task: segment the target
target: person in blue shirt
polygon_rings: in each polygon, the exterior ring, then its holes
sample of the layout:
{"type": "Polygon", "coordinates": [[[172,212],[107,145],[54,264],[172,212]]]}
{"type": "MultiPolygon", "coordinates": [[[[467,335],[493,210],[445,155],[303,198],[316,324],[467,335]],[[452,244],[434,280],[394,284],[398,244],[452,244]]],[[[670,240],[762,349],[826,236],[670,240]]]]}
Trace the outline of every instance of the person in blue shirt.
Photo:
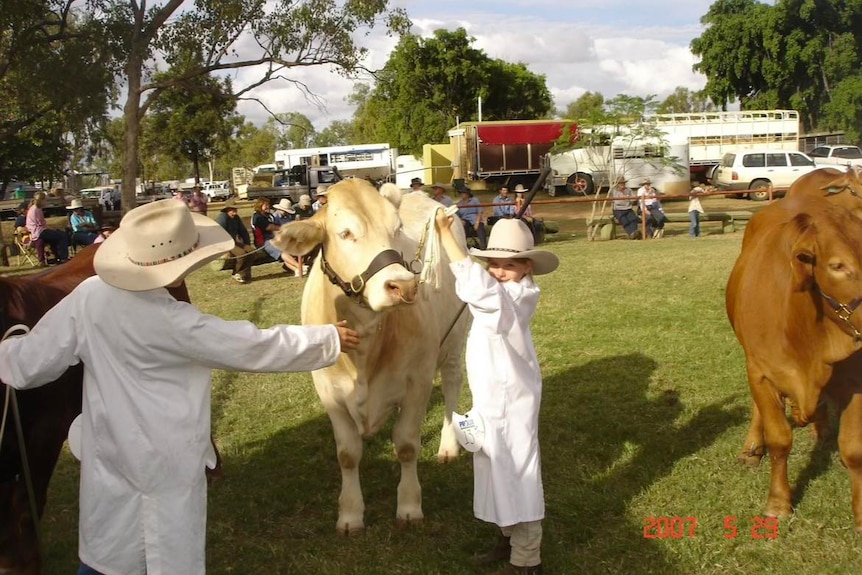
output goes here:
{"type": "Polygon", "coordinates": [[[488,220],[489,225],[493,225],[498,220],[502,218],[510,218],[514,216],[514,198],[510,197],[508,187],[504,185],[500,189],[498,194],[492,201],[494,205],[493,210],[493,214],[488,220]]]}
{"type": "Polygon", "coordinates": [[[459,191],[462,199],[457,202],[458,209],[458,215],[463,223],[466,237],[471,238],[476,238],[479,244],[479,249],[484,249],[487,244],[483,210],[478,199],[474,197],[471,191],[467,187],[462,187],[459,191]]]}
{"type": "Polygon", "coordinates": [[[98,225],[92,213],[84,208],[80,199],[74,199],[66,210],[71,210],[70,221],[74,242],[78,245],[83,246],[87,246],[93,243],[98,235],[98,225]]]}

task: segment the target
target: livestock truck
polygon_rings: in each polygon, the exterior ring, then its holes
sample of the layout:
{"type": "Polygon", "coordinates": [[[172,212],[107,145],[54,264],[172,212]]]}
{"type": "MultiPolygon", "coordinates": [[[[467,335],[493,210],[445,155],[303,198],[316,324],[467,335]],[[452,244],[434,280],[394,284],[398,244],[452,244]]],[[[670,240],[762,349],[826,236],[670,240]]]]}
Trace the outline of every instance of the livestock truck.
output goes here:
{"type": "Polygon", "coordinates": [[[281,170],[297,170],[300,165],[310,168],[325,167],[336,168],[343,177],[353,177],[378,181],[385,181],[391,178],[395,172],[396,165],[397,149],[391,148],[388,143],[376,143],[312,148],[276,150],[275,155],[275,168],[281,170]]]}
{"type": "MultiPolygon", "coordinates": [[[[791,151],[798,151],[800,126],[798,112],[791,110],[748,110],[750,111],[659,114],[651,116],[638,125],[614,127],[615,130],[649,131],[673,146],[684,143],[687,147],[687,163],[691,182],[707,182],[712,180],[716,169],[726,153],[752,149],[781,149],[791,151]]],[[[598,171],[591,160],[595,155],[587,145],[578,148],[549,155],[547,159],[552,172],[546,183],[549,193],[591,193],[597,185],[608,185],[607,178],[600,182],[602,176],[600,164],[598,171]]],[[[595,127],[600,131],[604,127],[595,127]]]]}
{"type": "Polygon", "coordinates": [[[519,183],[528,188],[532,187],[543,167],[543,158],[562,137],[573,142],[577,135],[577,126],[574,122],[562,120],[512,120],[508,121],[492,121],[462,122],[448,132],[452,149],[453,180],[463,181],[468,187],[478,189],[506,185],[512,188],[519,183]]]}

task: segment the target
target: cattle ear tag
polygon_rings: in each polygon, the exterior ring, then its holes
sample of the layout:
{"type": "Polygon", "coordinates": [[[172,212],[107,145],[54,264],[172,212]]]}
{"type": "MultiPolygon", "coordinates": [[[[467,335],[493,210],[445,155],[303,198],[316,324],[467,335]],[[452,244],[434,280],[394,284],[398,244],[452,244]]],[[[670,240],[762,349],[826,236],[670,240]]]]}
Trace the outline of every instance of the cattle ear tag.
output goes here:
{"type": "Polygon", "coordinates": [[[470,452],[478,452],[482,447],[484,443],[485,431],[485,425],[482,417],[478,412],[470,410],[466,414],[461,415],[456,412],[452,412],[452,420],[458,442],[464,449],[470,452]]]}
{"type": "Polygon", "coordinates": [[[72,454],[77,460],[81,461],[81,436],[82,414],[79,414],[73,421],[69,428],[68,439],[69,448],[72,454]]]}

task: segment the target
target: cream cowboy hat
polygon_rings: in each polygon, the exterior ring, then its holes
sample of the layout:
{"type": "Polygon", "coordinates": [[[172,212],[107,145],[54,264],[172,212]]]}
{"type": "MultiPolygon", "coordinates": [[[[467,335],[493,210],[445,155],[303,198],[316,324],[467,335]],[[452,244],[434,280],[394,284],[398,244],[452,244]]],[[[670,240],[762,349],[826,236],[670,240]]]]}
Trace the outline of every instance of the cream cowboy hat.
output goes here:
{"type": "Polygon", "coordinates": [[[81,200],[79,199],[73,199],[67,209],[68,210],[82,209],[84,207],[81,200]]]}
{"type": "Polygon", "coordinates": [[[304,194],[300,196],[300,198],[298,204],[305,207],[310,206],[312,203],[311,198],[308,194],[304,194]]]}
{"type": "Polygon", "coordinates": [[[274,205],[273,208],[274,209],[280,210],[293,215],[295,211],[289,199],[285,198],[281,198],[278,204],[274,205]]]}
{"type": "Polygon", "coordinates": [[[524,188],[523,184],[517,184],[514,189],[515,194],[525,193],[529,191],[524,188]]]}
{"type": "Polygon", "coordinates": [[[495,258],[500,259],[519,258],[530,259],[533,263],[533,275],[541,275],[549,273],[558,268],[559,260],[555,254],[542,250],[534,250],[534,241],[533,236],[526,224],[519,219],[500,219],[493,225],[486,250],[470,248],[470,254],[480,258],[495,258]]]}
{"type": "Polygon", "coordinates": [[[144,291],[169,285],[210,261],[217,258],[234,247],[234,240],[213,218],[190,212],[185,204],[169,199],[148,203],[129,211],[121,220],[119,228],[102,243],[94,257],[94,269],[101,279],[112,286],[131,291],[144,291]]]}

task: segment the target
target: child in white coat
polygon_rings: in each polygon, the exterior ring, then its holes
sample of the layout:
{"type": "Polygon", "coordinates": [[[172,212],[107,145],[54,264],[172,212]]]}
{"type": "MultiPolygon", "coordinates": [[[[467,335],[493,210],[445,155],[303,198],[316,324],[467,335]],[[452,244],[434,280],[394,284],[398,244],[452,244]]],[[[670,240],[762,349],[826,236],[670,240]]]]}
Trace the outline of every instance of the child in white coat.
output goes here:
{"type": "Polygon", "coordinates": [[[474,319],[467,342],[466,356],[468,380],[473,399],[472,413],[484,422],[484,439],[480,450],[474,452],[474,513],[477,518],[500,526],[501,535],[494,550],[476,557],[479,563],[487,565],[508,559],[508,564],[497,575],[538,575],[542,573],[540,556],[544,502],[538,439],[538,419],[541,400],[542,380],[530,330],[530,323],[538,302],[539,290],[531,276],[555,271],[559,263],[555,254],[534,248],[533,234],[520,219],[501,219],[494,225],[486,250],[470,249],[471,254],[487,262],[487,269],[471,259],[454,237],[450,229],[454,218],[438,210],[436,220],[442,245],[450,259],[459,298],[468,305],[474,319]]]}

